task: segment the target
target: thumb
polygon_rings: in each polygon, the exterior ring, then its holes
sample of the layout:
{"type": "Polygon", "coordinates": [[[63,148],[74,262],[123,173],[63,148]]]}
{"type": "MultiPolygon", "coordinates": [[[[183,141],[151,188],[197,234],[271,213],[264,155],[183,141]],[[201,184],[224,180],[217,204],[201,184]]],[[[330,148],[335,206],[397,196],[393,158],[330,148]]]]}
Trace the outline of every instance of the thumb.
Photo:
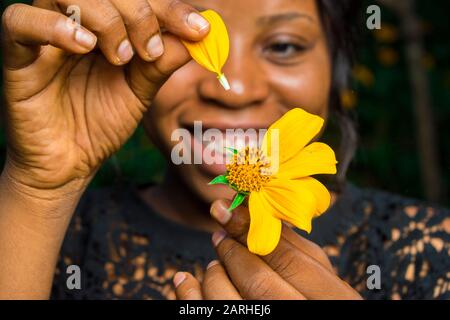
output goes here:
{"type": "Polygon", "coordinates": [[[166,34],[162,36],[164,47],[164,54],[156,60],[152,62],[147,62],[137,57],[130,63],[128,79],[130,87],[143,104],[148,107],[156,94],[160,88],[173,73],[192,59],[187,50],[178,38],[170,34],[166,34]]]}

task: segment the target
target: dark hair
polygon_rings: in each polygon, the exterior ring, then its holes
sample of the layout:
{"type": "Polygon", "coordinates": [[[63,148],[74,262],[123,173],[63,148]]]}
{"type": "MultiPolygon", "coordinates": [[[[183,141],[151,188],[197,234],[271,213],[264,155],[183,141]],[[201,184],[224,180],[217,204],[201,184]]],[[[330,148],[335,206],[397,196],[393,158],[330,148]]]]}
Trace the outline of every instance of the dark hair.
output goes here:
{"type": "Polygon", "coordinates": [[[339,148],[337,156],[339,162],[338,167],[338,172],[335,178],[335,187],[340,191],[345,184],[347,170],[355,153],[357,146],[357,135],[354,121],[352,116],[349,111],[341,104],[341,92],[349,88],[351,72],[354,60],[354,48],[356,40],[356,31],[355,26],[358,26],[361,0],[317,0],[319,10],[327,38],[331,55],[332,67],[332,80],[330,96],[330,115],[335,118],[339,128],[341,136],[339,148]]]}

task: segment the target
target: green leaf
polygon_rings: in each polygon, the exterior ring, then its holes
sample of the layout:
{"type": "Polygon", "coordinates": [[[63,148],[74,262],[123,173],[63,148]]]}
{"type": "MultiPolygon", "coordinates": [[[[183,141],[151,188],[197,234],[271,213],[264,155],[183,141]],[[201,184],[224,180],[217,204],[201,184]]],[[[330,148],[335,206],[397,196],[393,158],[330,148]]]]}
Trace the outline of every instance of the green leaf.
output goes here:
{"type": "Polygon", "coordinates": [[[228,185],[229,183],[225,175],[221,175],[214,178],[210,183],[209,181],[209,185],[223,184],[228,185]]]}
{"type": "Polygon", "coordinates": [[[230,212],[235,209],[242,204],[242,203],[245,199],[247,195],[248,194],[242,193],[237,193],[231,205],[228,209],[230,212]]]}
{"type": "Polygon", "coordinates": [[[233,148],[225,147],[226,150],[233,152],[233,153],[235,156],[238,152],[239,151],[233,148]]]}

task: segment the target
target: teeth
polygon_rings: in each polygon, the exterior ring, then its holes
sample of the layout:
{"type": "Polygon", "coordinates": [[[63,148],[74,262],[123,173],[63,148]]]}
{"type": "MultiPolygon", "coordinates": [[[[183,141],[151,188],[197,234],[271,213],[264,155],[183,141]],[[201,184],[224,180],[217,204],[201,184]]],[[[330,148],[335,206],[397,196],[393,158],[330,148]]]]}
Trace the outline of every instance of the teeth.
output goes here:
{"type": "Polygon", "coordinates": [[[228,142],[232,145],[234,145],[231,147],[237,150],[240,150],[246,147],[245,137],[239,136],[232,136],[232,140],[228,142]]]}
{"type": "Polygon", "coordinates": [[[215,140],[213,141],[201,141],[202,144],[204,149],[209,148],[207,149],[211,149],[215,151],[216,155],[221,156],[225,155],[226,153],[225,146],[223,145],[225,144],[220,141],[215,140]]]}
{"type": "Polygon", "coordinates": [[[216,142],[212,142],[213,144],[214,150],[217,154],[221,156],[225,155],[225,150],[223,144],[224,143],[216,142]]]}
{"type": "Polygon", "coordinates": [[[229,134],[223,133],[221,137],[216,137],[223,140],[205,141],[201,141],[204,148],[208,147],[213,149],[218,155],[222,156],[226,156],[229,152],[225,148],[232,148],[238,150],[240,150],[248,146],[251,147],[258,147],[257,137],[253,137],[253,135],[248,135],[237,132],[233,134],[229,134]]]}

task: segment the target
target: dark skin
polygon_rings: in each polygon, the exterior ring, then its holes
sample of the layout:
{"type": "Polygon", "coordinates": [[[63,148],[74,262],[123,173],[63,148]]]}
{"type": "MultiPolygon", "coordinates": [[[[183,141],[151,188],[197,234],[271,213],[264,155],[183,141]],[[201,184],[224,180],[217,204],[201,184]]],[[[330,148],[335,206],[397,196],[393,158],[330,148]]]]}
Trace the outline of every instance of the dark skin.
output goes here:
{"type": "Polygon", "coordinates": [[[285,300],[322,299],[360,299],[359,294],[336,275],[328,258],[321,248],[312,242],[300,236],[288,226],[284,224],[280,242],[274,251],[266,256],[257,256],[249,252],[246,247],[246,241],[249,224],[249,218],[248,209],[244,206],[237,208],[231,216],[227,210],[231,202],[226,200],[219,200],[214,202],[211,208],[211,215],[223,226],[224,230],[213,234],[212,241],[217,253],[219,260],[213,261],[208,265],[204,278],[201,283],[189,273],[179,273],[175,275],[176,294],[178,298],[183,300],[198,299],[280,299],[285,300]]]}
{"type": "MultiPolygon", "coordinates": [[[[315,1],[266,0],[174,1],[169,0],[101,1],[64,1],[36,0],[34,6],[18,5],[8,8],[3,17],[5,58],[4,65],[8,145],[7,161],[0,183],[0,297],[47,298],[59,249],[76,204],[100,165],[123,145],[142,119],[151,139],[168,157],[173,146],[170,135],[175,128],[191,126],[194,120],[202,120],[206,128],[266,128],[292,107],[302,107],[307,111],[327,118],[331,71],[328,47],[315,1]],[[231,84],[231,91],[224,92],[214,75],[193,63],[179,39],[199,40],[207,34],[209,26],[195,15],[196,9],[212,8],[221,14],[229,30],[232,50],[224,71],[231,84]],[[81,30],[70,26],[63,14],[69,4],[79,5],[82,13],[81,30]],[[167,30],[162,36],[163,46],[154,38],[160,34],[160,25],[167,30]]],[[[245,234],[248,227],[248,214],[245,207],[238,209],[232,219],[222,209],[233,193],[225,187],[210,187],[206,183],[224,167],[184,165],[172,169],[168,182],[142,193],[143,198],[162,215],[195,228],[212,231],[218,230],[221,225],[207,215],[208,204],[215,201],[211,212],[230,235],[224,238],[216,232],[213,237],[220,263],[212,263],[202,284],[188,274],[179,274],[175,277],[178,298],[320,299],[325,298],[359,298],[358,294],[335,275],[327,258],[321,249],[285,227],[280,244],[272,255],[257,257],[245,248],[245,234]],[[255,275],[256,286],[247,281],[249,273],[255,275]],[[259,281],[269,276],[271,281],[259,281]]]]}
{"type": "MultiPolygon", "coordinates": [[[[192,61],[171,77],[155,97],[153,107],[144,119],[148,133],[162,150],[171,150],[174,144],[170,139],[171,132],[178,127],[188,127],[193,120],[202,120],[205,127],[230,128],[266,128],[292,106],[304,106],[306,110],[326,118],[328,113],[328,94],[331,74],[328,50],[325,36],[314,1],[270,1],[261,6],[261,1],[191,1],[198,8],[211,8],[219,12],[225,20],[230,34],[231,48],[230,57],[223,70],[230,82],[232,89],[225,93],[213,75],[192,61]],[[186,92],[183,96],[173,95],[172,92],[186,92]]],[[[215,247],[219,258],[206,272],[202,285],[189,273],[180,273],[175,278],[178,299],[200,298],[211,299],[354,299],[360,297],[356,292],[336,276],[326,255],[318,246],[299,236],[285,226],[282,239],[275,252],[266,257],[257,257],[246,249],[246,233],[248,229],[248,211],[244,208],[237,209],[231,221],[224,226],[229,236],[215,247]]],[[[225,168],[211,168],[207,166],[183,165],[172,169],[173,173],[165,184],[143,192],[142,197],[152,206],[167,217],[193,228],[214,231],[222,229],[215,219],[208,219],[203,213],[208,209],[204,205],[218,198],[232,199],[233,193],[228,187],[206,185],[210,180],[223,172],[225,168]]],[[[217,200],[212,207],[212,217],[231,217],[225,210],[227,200],[217,200]]],[[[215,242],[221,233],[212,235],[215,242]]]]}
{"type": "MultiPolygon", "coordinates": [[[[192,61],[172,75],[161,88],[153,101],[153,105],[144,119],[144,124],[152,140],[169,158],[170,152],[177,142],[170,139],[173,131],[178,128],[190,128],[195,120],[201,120],[205,129],[210,127],[222,129],[231,128],[267,128],[287,111],[294,107],[302,107],[307,111],[326,119],[328,115],[328,103],[331,79],[331,65],[326,38],[314,0],[296,1],[281,0],[261,2],[257,0],[245,1],[234,0],[228,1],[189,1],[188,2],[201,9],[210,8],[220,13],[226,23],[230,38],[230,51],[229,58],[223,69],[231,85],[231,91],[224,91],[213,74],[192,61]],[[173,93],[183,91],[183,95],[173,93]]],[[[206,165],[182,165],[175,168],[179,177],[202,203],[210,203],[219,198],[229,198],[233,193],[226,188],[212,187],[206,185],[212,178],[224,172],[224,166],[214,166],[206,165]]]]}

